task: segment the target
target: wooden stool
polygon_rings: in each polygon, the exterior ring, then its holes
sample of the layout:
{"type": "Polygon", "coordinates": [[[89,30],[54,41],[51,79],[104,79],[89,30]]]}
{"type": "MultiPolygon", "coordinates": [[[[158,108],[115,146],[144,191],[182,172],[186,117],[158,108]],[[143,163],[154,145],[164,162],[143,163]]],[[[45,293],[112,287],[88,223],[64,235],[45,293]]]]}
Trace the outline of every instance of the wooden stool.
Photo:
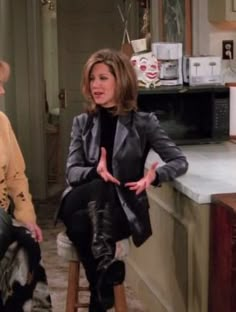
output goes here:
{"type": "MultiPolygon", "coordinates": [[[[69,239],[65,232],[60,232],[57,237],[57,249],[58,255],[62,257],[69,262],[68,281],[67,295],[66,304],[66,312],[76,312],[78,308],[83,307],[88,307],[90,303],[81,303],[79,299],[79,292],[89,291],[89,288],[80,286],[79,282],[80,272],[80,260],[77,252],[73,244],[69,239]]],[[[127,306],[125,292],[123,284],[114,286],[114,292],[115,302],[114,306],[116,312],[127,312],[127,306]]],[[[126,239],[121,241],[117,242],[116,249],[116,257],[121,258],[125,257],[128,253],[129,245],[128,239],[126,239]]]]}

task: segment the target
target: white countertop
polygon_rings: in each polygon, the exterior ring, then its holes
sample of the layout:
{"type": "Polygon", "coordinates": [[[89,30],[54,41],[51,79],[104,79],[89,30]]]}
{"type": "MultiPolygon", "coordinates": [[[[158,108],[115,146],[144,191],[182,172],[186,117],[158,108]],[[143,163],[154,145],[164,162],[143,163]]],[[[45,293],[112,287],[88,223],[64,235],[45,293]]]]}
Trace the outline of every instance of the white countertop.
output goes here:
{"type": "MultiPolygon", "coordinates": [[[[229,142],[223,142],[225,143],[213,144],[181,146],[182,150],[186,156],[189,163],[189,168],[186,174],[176,179],[173,183],[174,187],[191,199],[200,204],[209,203],[211,202],[211,195],[219,193],[231,193],[236,192],[236,144],[229,142]]],[[[151,151],[148,156],[146,163],[147,168],[156,160],[161,164],[161,161],[159,157],[155,152],[151,151]]]]}

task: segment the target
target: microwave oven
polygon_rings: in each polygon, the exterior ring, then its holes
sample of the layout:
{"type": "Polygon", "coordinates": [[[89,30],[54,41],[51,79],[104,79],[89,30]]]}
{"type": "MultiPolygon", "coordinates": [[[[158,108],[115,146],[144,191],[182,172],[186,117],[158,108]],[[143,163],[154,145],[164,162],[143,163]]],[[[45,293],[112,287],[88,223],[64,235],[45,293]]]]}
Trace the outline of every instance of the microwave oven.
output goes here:
{"type": "Polygon", "coordinates": [[[159,120],[162,127],[176,144],[181,145],[191,144],[214,143],[224,141],[229,139],[229,87],[217,86],[205,86],[193,87],[189,86],[161,87],[154,89],[140,89],[138,95],[138,111],[153,112],[159,120]]]}

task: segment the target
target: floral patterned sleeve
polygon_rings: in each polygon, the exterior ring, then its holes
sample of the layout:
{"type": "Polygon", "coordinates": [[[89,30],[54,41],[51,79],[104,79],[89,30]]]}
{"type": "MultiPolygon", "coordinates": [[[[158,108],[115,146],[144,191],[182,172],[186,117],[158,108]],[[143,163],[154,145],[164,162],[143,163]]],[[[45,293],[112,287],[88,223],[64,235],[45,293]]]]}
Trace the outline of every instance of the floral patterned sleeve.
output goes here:
{"type": "Polygon", "coordinates": [[[16,220],[20,221],[24,223],[29,222],[36,222],[36,217],[32,200],[29,190],[28,180],[25,174],[25,166],[24,159],[12,128],[10,122],[6,116],[6,122],[7,126],[6,133],[6,143],[7,155],[5,171],[6,181],[6,185],[8,194],[12,199],[14,203],[14,215],[16,220]]]}

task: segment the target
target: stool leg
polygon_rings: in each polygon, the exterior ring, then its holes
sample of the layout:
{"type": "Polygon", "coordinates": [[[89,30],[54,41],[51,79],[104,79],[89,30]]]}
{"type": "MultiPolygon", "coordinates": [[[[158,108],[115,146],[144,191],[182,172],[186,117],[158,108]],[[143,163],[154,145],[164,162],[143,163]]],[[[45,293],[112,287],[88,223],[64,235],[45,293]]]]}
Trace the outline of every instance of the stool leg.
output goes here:
{"type": "Polygon", "coordinates": [[[66,308],[66,312],[75,312],[77,311],[78,303],[78,298],[79,280],[80,262],[76,261],[70,261],[69,263],[68,282],[67,297],[66,308]]]}
{"type": "Polygon", "coordinates": [[[127,306],[125,293],[124,284],[122,284],[114,286],[115,305],[115,312],[127,312],[127,306]]]}

